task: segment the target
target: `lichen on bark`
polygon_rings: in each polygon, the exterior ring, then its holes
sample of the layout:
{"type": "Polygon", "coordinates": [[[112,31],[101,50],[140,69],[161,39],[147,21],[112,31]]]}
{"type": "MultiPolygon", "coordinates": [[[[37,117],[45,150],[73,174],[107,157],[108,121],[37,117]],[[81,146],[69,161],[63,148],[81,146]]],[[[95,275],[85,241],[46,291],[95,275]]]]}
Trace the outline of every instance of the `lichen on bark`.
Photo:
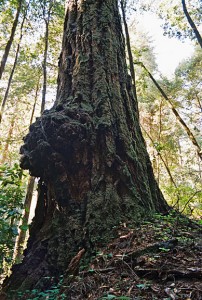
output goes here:
{"type": "Polygon", "coordinates": [[[166,211],[168,207],[156,183],[139,125],[137,108],[131,87],[131,79],[127,72],[124,44],[117,0],[89,0],[83,1],[69,0],[65,19],[62,52],[60,57],[57,98],[53,108],[45,112],[30,128],[29,134],[25,137],[23,146],[21,150],[22,155],[21,166],[30,171],[31,175],[40,177],[39,194],[35,217],[30,230],[30,236],[24,260],[21,265],[14,267],[12,276],[5,284],[6,288],[19,289],[28,289],[34,287],[41,287],[45,283],[41,278],[57,276],[65,271],[74,253],[78,252],[80,248],[85,248],[87,252],[100,243],[106,242],[113,235],[113,228],[120,223],[133,219],[137,221],[154,211],[166,211]]]}

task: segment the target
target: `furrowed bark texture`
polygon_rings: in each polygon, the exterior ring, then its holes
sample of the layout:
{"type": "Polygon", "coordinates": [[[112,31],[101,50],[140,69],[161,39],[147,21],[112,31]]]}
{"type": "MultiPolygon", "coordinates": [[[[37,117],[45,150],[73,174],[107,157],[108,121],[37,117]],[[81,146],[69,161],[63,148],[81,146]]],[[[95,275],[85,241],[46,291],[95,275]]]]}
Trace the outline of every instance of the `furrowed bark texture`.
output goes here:
{"type": "Polygon", "coordinates": [[[165,212],[168,207],[155,181],[151,165],[140,129],[138,121],[138,114],[135,110],[136,105],[132,90],[131,78],[127,73],[124,44],[117,1],[113,0],[98,1],[92,0],[84,1],[69,1],[65,22],[63,43],[59,66],[58,90],[56,103],[52,109],[44,112],[42,116],[30,127],[30,132],[25,139],[25,143],[21,150],[23,156],[21,164],[24,169],[29,169],[32,176],[40,177],[39,195],[35,218],[31,227],[29,240],[25,258],[21,265],[14,267],[13,276],[4,284],[13,289],[19,288],[24,289],[39,288],[46,284],[46,276],[56,276],[66,270],[71,259],[81,248],[89,249],[107,241],[113,234],[113,227],[121,222],[129,220],[140,220],[149,212],[154,211],[165,212]]]}

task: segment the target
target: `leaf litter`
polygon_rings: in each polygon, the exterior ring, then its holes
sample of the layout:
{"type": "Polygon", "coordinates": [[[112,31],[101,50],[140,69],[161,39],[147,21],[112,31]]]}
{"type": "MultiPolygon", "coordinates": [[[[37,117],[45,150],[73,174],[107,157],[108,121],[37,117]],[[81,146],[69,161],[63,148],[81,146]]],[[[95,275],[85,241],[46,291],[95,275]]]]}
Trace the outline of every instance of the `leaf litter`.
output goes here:
{"type": "Polygon", "coordinates": [[[117,229],[118,237],[114,238],[107,246],[98,248],[88,262],[86,257],[75,259],[77,266],[77,272],[73,272],[69,269],[65,276],[64,284],[61,288],[61,294],[67,298],[58,297],[58,299],[81,300],[85,299],[96,300],[112,299],[123,300],[154,300],[158,299],[165,300],[202,300],[202,228],[196,223],[179,215],[171,215],[165,216],[157,215],[151,220],[146,222],[138,227],[131,223],[125,223],[120,225],[117,229]]]}

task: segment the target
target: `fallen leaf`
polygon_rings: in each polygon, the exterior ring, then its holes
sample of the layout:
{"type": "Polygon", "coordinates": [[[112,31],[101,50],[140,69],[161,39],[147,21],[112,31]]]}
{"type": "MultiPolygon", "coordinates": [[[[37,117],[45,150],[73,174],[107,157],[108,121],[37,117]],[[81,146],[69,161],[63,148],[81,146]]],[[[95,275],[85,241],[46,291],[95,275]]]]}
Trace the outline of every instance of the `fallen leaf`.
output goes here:
{"type": "Polygon", "coordinates": [[[171,297],[172,300],[175,300],[176,299],[176,295],[170,288],[166,288],[165,291],[167,295],[171,297]]]}

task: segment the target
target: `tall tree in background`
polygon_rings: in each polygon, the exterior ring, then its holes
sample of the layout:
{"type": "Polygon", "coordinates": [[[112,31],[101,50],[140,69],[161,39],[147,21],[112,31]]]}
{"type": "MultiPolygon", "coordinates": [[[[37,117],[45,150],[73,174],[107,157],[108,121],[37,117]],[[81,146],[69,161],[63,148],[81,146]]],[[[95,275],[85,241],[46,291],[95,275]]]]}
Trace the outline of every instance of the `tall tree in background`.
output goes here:
{"type": "Polygon", "coordinates": [[[182,0],[182,3],[183,11],[189,23],[189,24],[191,27],[200,46],[202,49],[202,38],[195,24],[188,11],[187,8],[185,0],[182,0]]]}
{"type": "MultiPolygon", "coordinates": [[[[200,159],[201,155],[201,136],[200,132],[201,126],[201,102],[200,98],[201,94],[201,50],[198,46],[194,55],[190,58],[180,64],[175,73],[175,78],[171,80],[164,78],[156,81],[150,72],[143,67],[142,69],[146,75],[150,77],[151,81],[143,77],[139,77],[139,73],[137,68],[137,86],[140,110],[140,120],[143,130],[156,177],[159,179],[159,183],[164,194],[169,203],[187,214],[193,214],[193,216],[201,216],[201,163],[200,159]],[[168,102],[167,98],[171,99],[172,103],[168,107],[168,102]],[[158,134],[158,127],[161,134],[158,134]],[[167,100],[162,102],[163,98],[167,100]]],[[[149,65],[147,60],[143,57],[140,57],[141,61],[145,61],[145,65],[149,65]]],[[[135,58],[139,60],[139,57],[135,58]]]]}
{"type": "MultiPolygon", "coordinates": [[[[19,262],[22,259],[23,255],[23,250],[25,249],[26,245],[27,232],[30,216],[30,212],[32,203],[35,181],[36,178],[32,176],[29,176],[28,180],[27,187],[24,204],[24,209],[21,222],[19,224],[18,231],[18,235],[16,239],[15,249],[14,253],[13,258],[15,262],[19,262]]],[[[38,96],[40,84],[40,76],[38,76],[38,80],[36,88],[35,97],[31,116],[30,121],[30,126],[33,122],[33,119],[35,111],[37,99],[38,99],[38,96]]]]}
{"type": "MultiPolygon", "coordinates": [[[[30,1],[23,11],[23,16],[21,20],[21,27],[15,32],[18,39],[18,43],[16,47],[16,51],[13,58],[14,45],[10,53],[5,76],[9,76],[8,83],[2,103],[1,111],[5,113],[1,130],[1,141],[0,146],[2,150],[0,159],[1,164],[5,163],[10,165],[14,164],[15,160],[18,161],[19,143],[21,143],[22,135],[27,130],[27,126],[31,125],[35,116],[40,113],[38,102],[38,96],[41,91],[41,82],[43,81],[43,86],[48,84],[51,91],[55,90],[58,65],[57,67],[59,52],[58,45],[61,41],[61,33],[64,17],[64,6],[63,1],[52,2],[46,1],[30,1]],[[29,44],[22,42],[27,41],[28,35],[35,35],[35,33],[45,22],[48,17],[48,33],[45,38],[38,36],[31,42],[29,37],[29,44]],[[49,75],[43,80],[41,80],[43,71],[42,65],[45,66],[46,73],[49,75]],[[44,58],[46,54],[45,64],[41,64],[44,58]],[[31,114],[30,123],[29,120],[29,110],[31,114]],[[48,47],[49,43],[49,53],[47,53],[48,47]],[[22,113],[25,109],[26,113],[22,113]],[[18,109],[16,114],[17,105],[18,109]]],[[[19,262],[23,256],[23,250],[26,244],[27,230],[33,191],[34,187],[34,176],[28,179],[27,193],[25,198],[23,219],[18,230],[18,234],[14,254],[14,260],[19,262]]],[[[6,20],[1,20],[2,34],[7,33],[6,20]]],[[[8,23],[8,16],[9,12],[2,8],[4,15],[8,23]]],[[[3,84],[1,87],[3,96],[5,88],[3,84]]],[[[44,37],[47,31],[44,25],[44,37]]],[[[43,98],[45,101],[45,94],[43,88],[43,98]]]]}
{"type": "Polygon", "coordinates": [[[143,63],[137,63],[139,64],[143,67],[148,74],[150,78],[157,88],[163,97],[169,104],[169,105],[177,119],[180,123],[187,134],[194,147],[197,149],[197,153],[201,160],[202,160],[202,153],[201,148],[195,137],[190,129],[185,122],[181,117],[175,107],[173,103],[169,98],[161,87],[144,65],[143,63]]]}
{"type": "Polygon", "coordinates": [[[27,11],[29,7],[29,2],[24,12],[23,18],[22,21],[20,28],[20,35],[17,47],[14,61],[13,65],[9,78],[8,83],[3,100],[1,105],[0,114],[0,124],[2,120],[2,117],[5,107],[8,97],[14,73],[17,65],[19,53],[20,53],[20,48],[23,35],[23,29],[25,21],[27,15],[27,11]]]}
{"type": "Polygon", "coordinates": [[[15,17],[13,22],[13,26],[12,27],[10,36],[8,41],[7,42],[3,55],[1,60],[0,67],[0,80],[2,77],[2,73],[3,75],[4,70],[7,60],[10,51],[11,45],[12,45],[16,30],[18,23],[19,18],[23,3],[23,0],[18,0],[17,4],[18,3],[15,17]]]}
{"type": "MultiPolygon", "coordinates": [[[[135,72],[134,68],[132,52],[131,48],[131,44],[130,39],[128,27],[126,19],[126,11],[125,13],[126,7],[126,1],[121,0],[120,2],[121,6],[121,9],[123,21],[125,31],[126,41],[127,53],[128,51],[129,64],[130,72],[133,84],[133,90],[134,96],[136,100],[136,104],[137,102],[137,96],[136,87],[135,72]]],[[[138,109],[138,108],[139,107],[135,108],[138,109]]]]}
{"type": "Polygon", "coordinates": [[[55,1],[53,0],[49,1],[42,1],[41,3],[42,9],[43,19],[45,23],[45,28],[44,45],[43,64],[42,62],[43,74],[43,84],[42,95],[41,114],[42,114],[45,108],[46,99],[47,81],[47,59],[48,53],[49,35],[49,26],[51,15],[54,5],[55,1]]]}
{"type": "MultiPolygon", "coordinates": [[[[163,0],[159,0],[153,4],[147,5],[147,9],[149,9],[158,14],[159,17],[162,18],[164,24],[163,26],[164,30],[164,34],[166,34],[171,37],[175,36],[180,39],[191,38],[189,39],[196,40],[202,46],[201,40],[200,27],[202,20],[202,2],[197,0],[189,1],[185,2],[184,0],[180,1],[170,0],[172,1],[163,0]]],[[[147,2],[147,0],[144,1],[147,2]]]]}
{"type": "Polygon", "coordinates": [[[32,175],[40,178],[38,201],[34,220],[30,230],[30,236],[26,255],[21,265],[16,266],[10,278],[5,284],[6,288],[18,289],[28,289],[32,287],[41,288],[48,277],[55,276],[64,272],[73,256],[83,247],[88,253],[99,244],[107,242],[113,234],[113,227],[124,221],[132,219],[138,221],[153,211],[166,212],[168,207],[156,183],[139,125],[137,107],[133,94],[131,78],[127,73],[125,58],[124,42],[118,8],[118,1],[111,0],[101,1],[68,0],[64,28],[64,34],[59,73],[57,99],[53,108],[42,115],[31,127],[21,151],[23,155],[21,164],[24,169],[29,169],[32,175]]]}

